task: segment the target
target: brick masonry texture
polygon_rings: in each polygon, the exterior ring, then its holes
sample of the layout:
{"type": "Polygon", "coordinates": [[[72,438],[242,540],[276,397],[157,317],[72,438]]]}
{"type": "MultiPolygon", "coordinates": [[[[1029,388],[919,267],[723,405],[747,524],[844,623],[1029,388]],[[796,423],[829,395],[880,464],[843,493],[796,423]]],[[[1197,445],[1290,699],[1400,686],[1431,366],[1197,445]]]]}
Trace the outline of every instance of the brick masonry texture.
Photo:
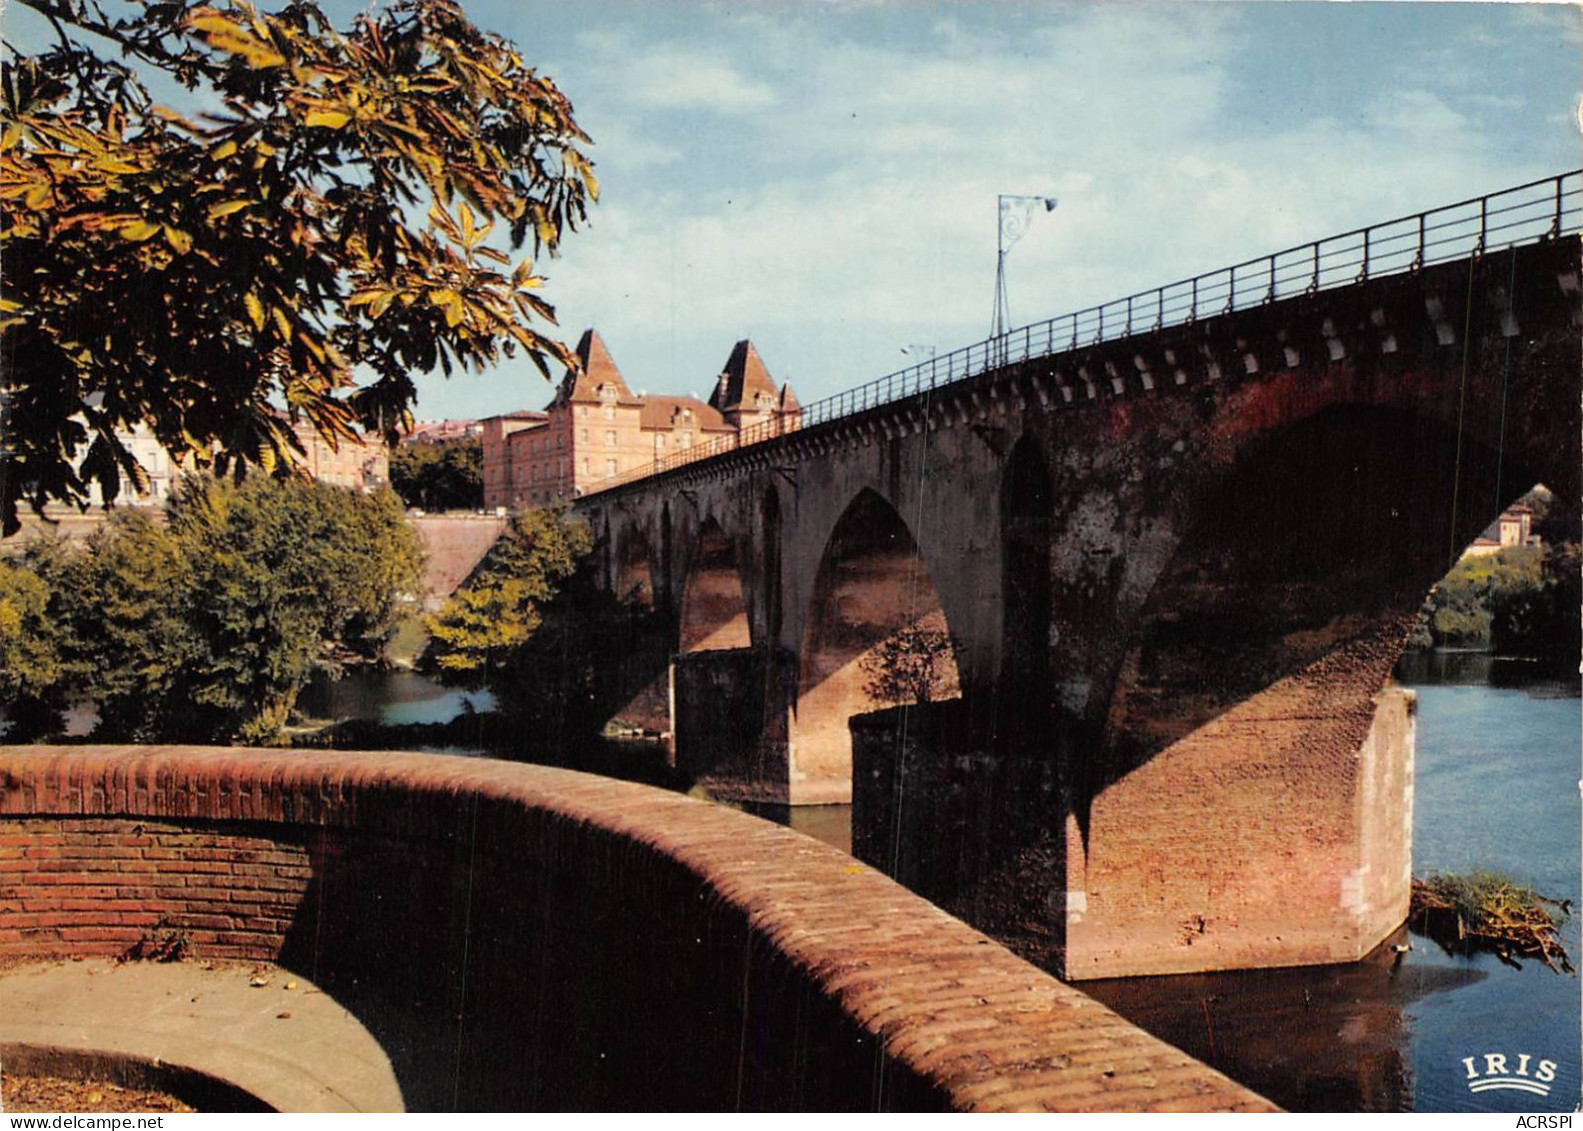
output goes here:
{"type": "Polygon", "coordinates": [[[275,960],[333,987],[343,980],[433,1021],[433,1054],[455,1059],[456,1105],[467,1109],[603,1108],[690,1109],[1270,1110],[1262,1099],[1144,1032],[853,859],[790,831],[743,814],[641,786],[537,766],[403,753],[313,754],[212,747],[0,747],[0,953],[18,955],[119,954],[153,931],[183,931],[198,954],[275,960]]]}

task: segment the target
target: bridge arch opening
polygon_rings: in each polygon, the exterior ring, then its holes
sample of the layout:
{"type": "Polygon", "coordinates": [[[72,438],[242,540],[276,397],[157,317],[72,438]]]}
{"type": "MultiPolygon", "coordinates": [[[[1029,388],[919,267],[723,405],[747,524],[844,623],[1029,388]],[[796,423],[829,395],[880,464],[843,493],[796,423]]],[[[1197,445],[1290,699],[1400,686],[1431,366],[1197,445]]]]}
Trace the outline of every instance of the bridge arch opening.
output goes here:
{"type": "Polygon", "coordinates": [[[681,607],[679,633],[679,651],[683,653],[745,648],[752,644],[749,620],[735,546],[712,517],[705,522],[695,539],[688,565],[681,607]]]}
{"type": "Polygon", "coordinates": [[[636,609],[648,610],[654,606],[655,588],[654,555],[647,538],[639,527],[633,526],[623,531],[618,545],[615,594],[620,602],[636,609]]]}
{"type": "Polygon", "coordinates": [[[660,603],[669,608],[674,607],[673,603],[675,590],[675,565],[673,549],[674,544],[671,514],[668,501],[662,505],[660,525],[660,603]]]}
{"type": "Polygon", "coordinates": [[[890,707],[960,699],[961,687],[955,646],[937,588],[907,526],[889,502],[867,489],[849,505],[830,536],[816,576],[800,656],[792,771],[814,781],[851,783],[852,744],[849,720],[854,716],[890,707]]]}
{"type": "Polygon", "coordinates": [[[998,684],[999,732],[1016,742],[1025,742],[1040,731],[1047,715],[1050,696],[1049,629],[1051,610],[1050,556],[1051,544],[1052,490],[1047,461],[1040,443],[1026,434],[1014,444],[1003,475],[999,502],[1002,546],[1002,630],[1003,650],[998,684]]]}
{"type": "Polygon", "coordinates": [[[781,510],[778,492],[772,486],[766,489],[761,509],[761,517],[764,540],[762,577],[764,590],[765,638],[773,646],[779,639],[782,623],[781,578],[781,510]]]}

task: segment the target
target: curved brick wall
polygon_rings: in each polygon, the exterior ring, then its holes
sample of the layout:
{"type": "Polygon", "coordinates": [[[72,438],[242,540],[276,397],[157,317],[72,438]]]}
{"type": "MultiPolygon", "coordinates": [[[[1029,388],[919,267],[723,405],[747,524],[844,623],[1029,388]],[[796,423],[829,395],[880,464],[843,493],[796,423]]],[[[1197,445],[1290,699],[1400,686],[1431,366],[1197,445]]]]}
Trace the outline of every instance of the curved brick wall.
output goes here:
{"type": "Polygon", "coordinates": [[[433,1054],[455,1059],[457,1104],[465,1108],[826,1109],[1268,1109],[1267,1103],[1042,972],[853,859],[783,828],[726,809],[641,786],[542,767],[415,754],[330,754],[154,747],[0,747],[0,955],[120,954],[151,933],[183,932],[198,954],[275,960],[332,985],[432,1021],[433,1054]]]}

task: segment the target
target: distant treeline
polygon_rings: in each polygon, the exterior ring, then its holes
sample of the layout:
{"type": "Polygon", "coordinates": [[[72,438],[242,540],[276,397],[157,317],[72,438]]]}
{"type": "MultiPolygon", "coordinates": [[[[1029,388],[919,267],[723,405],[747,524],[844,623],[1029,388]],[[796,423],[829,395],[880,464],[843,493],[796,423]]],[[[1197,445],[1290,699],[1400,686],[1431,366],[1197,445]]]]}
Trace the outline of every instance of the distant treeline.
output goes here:
{"type": "Polygon", "coordinates": [[[404,443],[393,450],[390,461],[391,486],[406,505],[428,511],[475,510],[483,506],[482,446],[479,437],[469,436],[437,442],[404,443]]]}
{"type": "Polygon", "coordinates": [[[61,736],[67,707],[91,703],[98,718],[93,738],[100,741],[280,743],[300,692],[316,670],[337,671],[344,663],[377,662],[419,587],[423,550],[395,495],[252,476],[240,485],[196,476],[183,481],[162,524],[140,511],[117,510],[90,538],[76,542],[49,536],[34,539],[13,561],[0,560],[0,710],[8,724],[3,741],[24,742],[61,736]]]}
{"type": "Polygon", "coordinates": [[[1501,654],[1578,659],[1583,642],[1580,632],[1580,558],[1576,518],[1553,514],[1540,517],[1535,526],[1543,545],[1506,547],[1492,554],[1467,557],[1458,562],[1430,593],[1408,645],[1412,647],[1486,648],[1501,654]]]}

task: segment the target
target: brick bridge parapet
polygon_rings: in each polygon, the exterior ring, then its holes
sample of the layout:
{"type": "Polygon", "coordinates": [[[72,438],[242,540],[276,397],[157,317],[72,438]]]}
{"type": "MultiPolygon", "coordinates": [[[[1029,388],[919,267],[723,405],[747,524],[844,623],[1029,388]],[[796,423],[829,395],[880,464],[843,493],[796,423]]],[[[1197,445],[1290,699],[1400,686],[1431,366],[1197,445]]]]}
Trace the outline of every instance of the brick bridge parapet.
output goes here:
{"type": "Polygon", "coordinates": [[[197,954],[275,960],[332,987],[348,978],[433,1017],[436,1044],[456,1053],[458,1106],[469,1108],[1176,1110],[1270,1110],[1264,1100],[1139,1029],[850,857],[759,818],[639,785],[524,764],[407,753],[289,753],[230,747],[0,747],[0,956],[121,954],[151,931],[183,931],[197,954]]]}

